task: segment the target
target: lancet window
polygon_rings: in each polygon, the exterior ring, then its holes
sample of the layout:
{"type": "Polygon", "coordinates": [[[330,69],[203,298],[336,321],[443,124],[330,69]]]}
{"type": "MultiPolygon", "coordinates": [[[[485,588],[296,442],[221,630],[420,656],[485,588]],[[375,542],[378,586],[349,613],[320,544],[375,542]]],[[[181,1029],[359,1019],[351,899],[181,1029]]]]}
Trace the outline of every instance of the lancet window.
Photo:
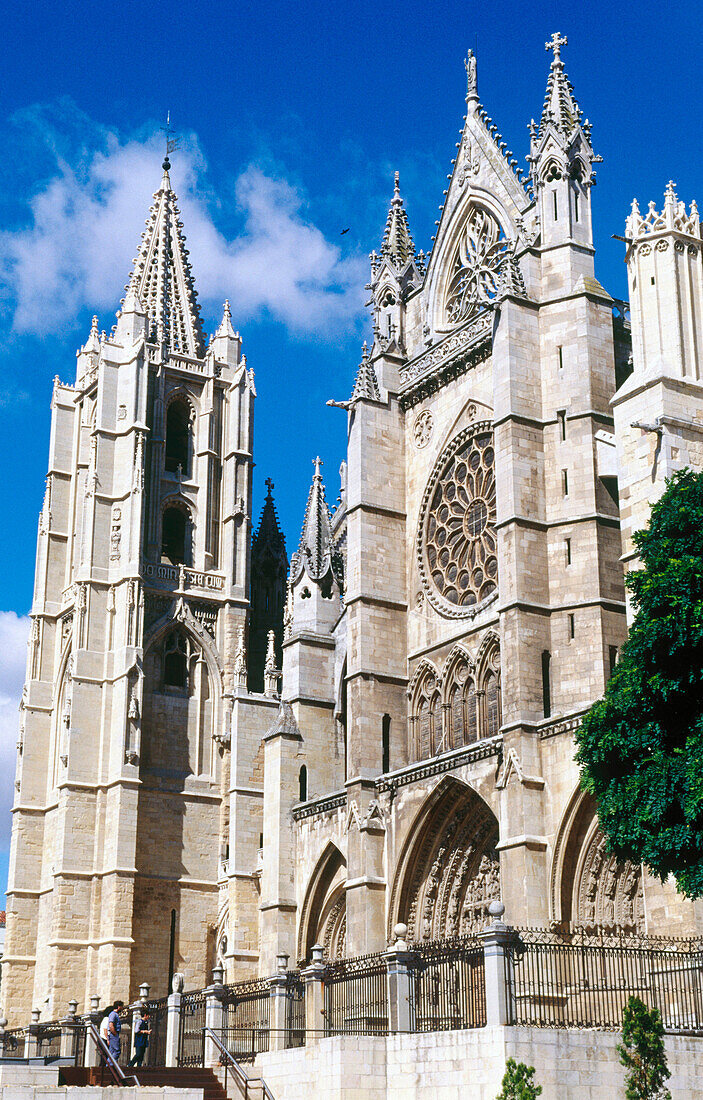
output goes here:
{"type": "Polygon", "coordinates": [[[454,254],[445,300],[445,313],[447,324],[454,325],[466,321],[482,306],[492,301],[498,293],[501,266],[508,248],[508,243],[497,220],[485,209],[473,206],[469,211],[454,254]]]}
{"type": "Polygon", "coordinates": [[[429,664],[417,678],[411,698],[411,726],[416,759],[422,759],[495,736],[499,733],[502,720],[500,653],[497,639],[490,635],[482,647],[476,667],[467,653],[459,647],[450,655],[440,677],[429,664]]]}
{"type": "Polygon", "coordinates": [[[191,565],[192,526],[190,514],[186,508],[176,504],[171,504],[164,509],[162,520],[162,562],[167,562],[173,565],[191,565]]]}
{"type": "Polygon", "coordinates": [[[438,680],[432,669],[427,668],[419,681],[414,694],[414,703],[412,713],[412,724],[414,728],[415,753],[418,758],[423,759],[430,757],[440,750],[442,739],[442,707],[438,680]]]}
{"type": "Polygon", "coordinates": [[[177,472],[179,468],[184,477],[190,476],[191,454],[191,410],[189,405],[184,399],[174,399],[167,409],[166,426],[165,469],[169,472],[177,472]]]}

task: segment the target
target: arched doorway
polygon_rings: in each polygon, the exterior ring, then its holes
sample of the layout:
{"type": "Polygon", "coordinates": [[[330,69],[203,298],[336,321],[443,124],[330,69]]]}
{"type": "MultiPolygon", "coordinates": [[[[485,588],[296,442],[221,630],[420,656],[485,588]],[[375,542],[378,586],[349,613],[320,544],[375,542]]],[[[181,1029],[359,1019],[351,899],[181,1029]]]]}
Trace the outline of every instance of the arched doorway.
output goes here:
{"type": "Polygon", "coordinates": [[[340,850],[330,842],[317,864],[310,881],[302,911],[298,940],[299,960],[301,964],[310,960],[312,946],[320,942],[325,949],[325,958],[338,959],[344,956],[346,933],[346,862],[340,850]]]}
{"type": "Polygon", "coordinates": [[[415,942],[430,939],[440,939],[479,931],[487,922],[489,902],[500,899],[500,869],[496,847],[499,835],[498,822],[488,806],[472,789],[454,779],[446,779],[434,791],[419,814],[399,863],[391,904],[391,920],[389,932],[398,920],[408,925],[408,938],[415,942]]]}

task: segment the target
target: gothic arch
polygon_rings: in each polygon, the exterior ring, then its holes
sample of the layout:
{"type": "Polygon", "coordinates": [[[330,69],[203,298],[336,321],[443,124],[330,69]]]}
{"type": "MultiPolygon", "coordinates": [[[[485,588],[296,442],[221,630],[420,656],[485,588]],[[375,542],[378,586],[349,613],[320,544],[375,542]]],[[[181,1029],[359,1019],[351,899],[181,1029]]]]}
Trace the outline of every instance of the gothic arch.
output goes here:
{"type": "Polygon", "coordinates": [[[599,826],[594,798],[577,787],[564,813],[555,843],[550,880],[550,919],[560,926],[601,927],[633,932],[642,930],[644,921],[641,867],[627,861],[622,863],[607,851],[605,837],[599,826]]]}
{"type": "Polygon", "coordinates": [[[445,313],[445,303],[447,292],[454,270],[454,263],[459,247],[460,241],[474,210],[482,211],[497,225],[500,233],[507,243],[515,239],[515,230],[507,210],[494,195],[485,189],[469,190],[454,212],[451,225],[442,245],[431,275],[431,284],[429,294],[430,307],[428,312],[432,320],[434,330],[440,334],[449,331],[456,326],[447,320],[445,313]]]}
{"type": "Polygon", "coordinates": [[[442,700],[441,691],[442,686],[441,677],[435,665],[426,659],[422,659],[412,678],[409,689],[411,718],[410,725],[411,755],[418,759],[428,758],[440,750],[443,742],[442,700]]]}
{"type": "Polygon", "coordinates": [[[346,861],[340,849],[330,841],[320,856],[308,884],[301,912],[298,935],[298,955],[300,963],[309,961],[312,946],[319,942],[325,947],[326,957],[335,958],[342,957],[344,952],[346,925],[345,891],[346,877],[346,861]]]}
{"type": "Polygon", "coordinates": [[[485,925],[488,903],[500,897],[500,871],[496,847],[499,837],[498,821],[486,803],[472,788],[453,777],[447,777],[440,782],[419,812],[404,845],[398,865],[390,900],[388,934],[397,922],[407,923],[409,940],[416,942],[426,939],[444,938],[477,931],[485,925]]]}
{"type": "Polygon", "coordinates": [[[474,661],[466,648],[459,643],[454,645],[447,658],[442,673],[442,704],[447,728],[445,736],[448,748],[453,749],[478,740],[478,700],[474,661]]]}

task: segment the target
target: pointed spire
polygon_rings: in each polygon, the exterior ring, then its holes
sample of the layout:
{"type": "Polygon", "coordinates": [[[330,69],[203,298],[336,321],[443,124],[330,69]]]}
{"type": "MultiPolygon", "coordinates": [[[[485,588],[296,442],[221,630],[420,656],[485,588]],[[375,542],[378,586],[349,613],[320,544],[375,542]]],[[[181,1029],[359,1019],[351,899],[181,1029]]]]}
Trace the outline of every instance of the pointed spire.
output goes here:
{"type": "Polygon", "coordinates": [[[359,366],[351,396],[350,404],[359,399],[380,401],[380,392],[374,366],[370,359],[370,354],[366,341],[364,341],[362,352],[362,359],[359,366]]]}
{"type": "Polygon", "coordinates": [[[223,337],[234,339],[236,335],[232,325],[232,319],[229,300],[226,300],[223,307],[223,316],[219,326],[215,334],[214,338],[223,337]]]}
{"type": "Polygon", "coordinates": [[[84,353],[93,353],[98,354],[100,350],[100,340],[98,322],[98,318],[95,314],[92,319],[90,334],[86,342],[80,350],[84,353]]]}
{"type": "Polygon", "coordinates": [[[394,191],[389,210],[381,248],[381,256],[389,256],[396,266],[403,266],[415,256],[415,247],[409,228],[407,215],[399,188],[399,172],[395,172],[394,191]]]}
{"type": "Polygon", "coordinates": [[[291,563],[291,579],[294,583],[304,571],[312,581],[321,582],[332,573],[332,558],[334,554],[330,513],[325,494],[325,489],[320,469],[322,462],[319,457],[314,460],[315,471],[308,497],[298,549],[291,563]]]}
{"type": "Polygon", "coordinates": [[[285,553],[285,538],[280,525],[273,496],[274,482],[268,477],[265,482],[267,491],[259,522],[259,527],[253,537],[252,546],[252,552],[254,556],[265,547],[273,553],[285,553]]]}
{"type": "Polygon", "coordinates": [[[204,350],[204,337],[195,288],[182,229],[176,195],[172,190],[169,175],[170,163],[167,156],[163,163],[163,174],[159,189],[155,194],[127,290],[127,298],[134,294],[147,314],[150,339],[161,341],[172,351],[194,357],[202,357],[204,350]]]}
{"type": "Polygon", "coordinates": [[[552,50],[554,55],[552,60],[539,130],[540,137],[549,123],[553,124],[561,134],[568,136],[580,119],[581,113],[573,94],[573,88],[564,70],[564,66],[560,55],[561,47],[567,45],[567,39],[556,32],[545,46],[545,50],[552,50]]]}

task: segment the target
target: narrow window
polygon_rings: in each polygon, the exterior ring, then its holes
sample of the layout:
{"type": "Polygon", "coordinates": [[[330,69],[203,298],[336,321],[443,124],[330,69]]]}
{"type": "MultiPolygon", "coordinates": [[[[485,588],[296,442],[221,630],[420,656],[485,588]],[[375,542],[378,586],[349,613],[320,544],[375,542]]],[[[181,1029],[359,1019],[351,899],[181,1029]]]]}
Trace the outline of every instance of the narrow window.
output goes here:
{"type": "Polygon", "coordinates": [[[554,221],[558,221],[558,202],[556,189],[553,193],[553,217],[554,221]]]}
{"type": "Polygon", "coordinates": [[[575,637],[575,617],[574,613],[569,613],[568,617],[569,631],[569,636],[572,641],[575,637]]]}
{"type": "Polygon", "coordinates": [[[615,669],[617,663],[618,651],[618,647],[613,645],[609,646],[609,674],[611,677],[615,669]]]}
{"type": "Polygon", "coordinates": [[[575,220],[577,223],[580,219],[579,218],[579,195],[578,191],[574,191],[574,198],[575,220]]]}
{"type": "Polygon", "coordinates": [[[655,285],[655,278],[653,275],[651,278],[651,285],[655,285]]]}
{"type": "Polygon", "coordinates": [[[307,799],[307,768],[304,764],[300,766],[299,775],[299,801],[304,803],[307,799]]]}
{"type": "Polygon", "coordinates": [[[176,909],[171,910],[170,928],[169,955],[168,989],[171,990],[174,971],[175,959],[176,922],[176,909]]]}
{"type": "Polygon", "coordinates": [[[559,431],[559,437],[562,442],[566,440],[566,410],[561,410],[557,412],[557,419],[559,431]]]}
{"type": "Polygon", "coordinates": [[[188,658],[186,637],[181,633],[177,631],[170,634],[167,638],[164,645],[163,674],[164,686],[173,687],[183,689],[188,686],[188,658]]]}
{"type": "Polygon", "coordinates": [[[162,519],[162,562],[167,562],[173,565],[184,564],[190,564],[189,527],[188,517],[182,508],[173,506],[165,508],[162,519]]]}
{"type": "Polygon", "coordinates": [[[543,651],[541,659],[542,677],[543,711],[544,718],[549,718],[551,714],[551,655],[549,651],[543,651]]]}
{"type": "Polygon", "coordinates": [[[565,497],[569,495],[568,476],[568,471],[564,468],[562,471],[562,478],[563,496],[565,497]]]}
{"type": "Polygon", "coordinates": [[[259,849],[263,849],[264,843],[263,845],[264,839],[264,834],[260,832],[259,837],[259,849]]]}
{"type": "Polygon", "coordinates": [[[190,409],[186,402],[179,400],[174,400],[167,409],[166,429],[165,466],[166,471],[176,473],[179,467],[183,476],[189,476],[190,470],[190,409]]]}
{"type": "Polygon", "coordinates": [[[570,566],[572,563],[571,542],[571,538],[565,538],[565,552],[566,566],[570,566]]]}
{"type": "Polygon", "coordinates": [[[562,346],[557,346],[558,360],[558,366],[560,370],[563,369],[563,350],[562,346]]]}
{"type": "Polygon", "coordinates": [[[386,773],[390,771],[390,739],[391,719],[388,714],[384,714],[382,721],[382,773],[386,773]]]}

